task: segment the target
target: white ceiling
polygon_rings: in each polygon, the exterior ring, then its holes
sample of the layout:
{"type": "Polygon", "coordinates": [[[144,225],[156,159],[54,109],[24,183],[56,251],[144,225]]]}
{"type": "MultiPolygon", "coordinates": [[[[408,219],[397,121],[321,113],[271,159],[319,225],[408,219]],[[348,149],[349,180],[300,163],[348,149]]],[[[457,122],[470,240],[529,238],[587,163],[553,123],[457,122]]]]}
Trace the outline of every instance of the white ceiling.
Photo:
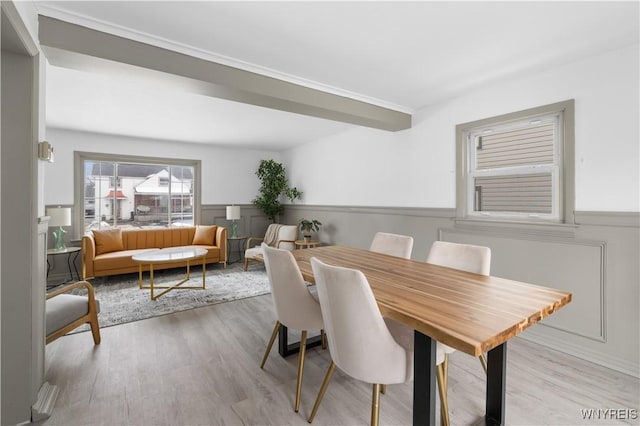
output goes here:
{"type": "MultiPolygon", "coordinates": [[[[39,13],[174,50],[406,112],[411,112],[481,85],[519,74],[542,69],[639,42],[638,2],[362,2],[179,2],[145,1],[136,2],[58,1],[38,3],[39,13]]],[[[304,143],[354,127],[346,124],[182,92],[178,89],[125,76],[95,74],[47,66],[47,122],[49,126],[154,138],[278,150],[304,143]]]]}

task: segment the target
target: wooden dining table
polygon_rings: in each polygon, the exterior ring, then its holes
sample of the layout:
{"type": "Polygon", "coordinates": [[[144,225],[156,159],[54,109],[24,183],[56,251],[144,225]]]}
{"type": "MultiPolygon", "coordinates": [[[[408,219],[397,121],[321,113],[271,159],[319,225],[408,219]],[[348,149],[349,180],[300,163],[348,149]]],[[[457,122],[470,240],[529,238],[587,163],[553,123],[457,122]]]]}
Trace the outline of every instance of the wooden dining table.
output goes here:
{"type": "Polygon", "coordinates": [[[505,404],[507,353],[506,348],[507,341],[572,301],[572,293],[492,276],[485,276],[422,262],[395,257],[360,249],[340,246],[325,246],[292,251],[305,280],[315,282],[310,260],[314,256],[326,263],[361,270],[369,281],[382,315],[393,319],[414,329],[414,370],[413,425],[435,425],[436,389],[436,343],[440,342],[475,357],[487,352],[486,424],[494,425],[505,424],[505,404]]]}

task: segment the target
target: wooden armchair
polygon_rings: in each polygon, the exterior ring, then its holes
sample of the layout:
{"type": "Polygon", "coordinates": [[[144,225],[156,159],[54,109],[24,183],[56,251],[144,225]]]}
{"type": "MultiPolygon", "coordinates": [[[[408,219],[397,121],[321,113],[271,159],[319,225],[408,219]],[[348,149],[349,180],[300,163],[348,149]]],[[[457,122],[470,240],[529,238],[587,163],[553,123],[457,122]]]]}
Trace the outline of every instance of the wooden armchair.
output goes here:
{"type": "Polygon", "coordinates": [[[100,310],[99,301],[95,299],[93,286],[88,281],[80,281],[49,293],[46,297],[46,344],[51,342],[64,335],[82,324],[89,323],[95,345],[100,344],[101,339],[97,315],[100,310]],[[82,287],[86,288],[88,295],[84,296],[68,294],[71,290],[82,287]]]}
{"type": "Polygon", "coordinates": [[[263,242],[272,247],[289,250],[293,250],[295,247],[294,241],[295,242],[298,232],[298,227],[295,225],[290,225],[270,224],[267,229],[264,237],[251,237],[247,240],[244,263],[244,270],[247,271],[249,261],[256,261],[263,262],[263,251],[259,244],[263,242]]]}

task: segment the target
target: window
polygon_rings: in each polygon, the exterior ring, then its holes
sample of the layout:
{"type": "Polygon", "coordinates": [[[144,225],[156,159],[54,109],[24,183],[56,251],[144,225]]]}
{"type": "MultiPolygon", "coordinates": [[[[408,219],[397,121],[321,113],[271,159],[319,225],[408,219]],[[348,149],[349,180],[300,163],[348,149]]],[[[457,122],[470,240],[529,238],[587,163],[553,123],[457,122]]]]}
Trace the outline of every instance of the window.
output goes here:
{"type": "Polygon", "coordinates": [[[572,222],[574,195],[574,117],[573,100],[459,125],[456,127],[458,167],[457,183],[458,218],[534,222],[538,221],[555,222],[572,222]]]}
{"type": "Polygon", "coordinates": [[[197,222],[193,215],[199,211],[199,191],[200,161],[120,156],[77,152],[75,157],[76,177],[76,205],[84,207],[81,212],[81,234],[89,230],[111,227],[134,227],[139,228],[193,225],[197,222]]]}

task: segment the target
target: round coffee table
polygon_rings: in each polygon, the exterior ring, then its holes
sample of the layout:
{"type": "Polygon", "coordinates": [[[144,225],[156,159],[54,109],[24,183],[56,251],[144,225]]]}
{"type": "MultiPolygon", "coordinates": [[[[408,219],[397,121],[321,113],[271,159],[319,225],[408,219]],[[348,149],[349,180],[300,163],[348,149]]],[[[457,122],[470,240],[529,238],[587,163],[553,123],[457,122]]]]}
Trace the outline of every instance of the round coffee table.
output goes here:
{"type": "Polygon", "coordinates": [[[133,261],[139,263],[139,289],[150,289],[150,295],[152,301],[172,290],[177,289],[205,289],[206,256],[207,252],[206,249],[191,247],[176,247],[172,248],[160,249],[137,254],[132,256],[133,261]],[[186,277],[176,284],[169,286],[165,285],[161,286],[154,285],[154,264],[179,262],[180,261],[187,261],[187,266],[186,277]],[[190,279],[190,260],[202,258],[202,286],[183,286],[181,285],[190,279]],[[150,279],[149,286],[143,286],[142,279],[144,264],[149,264],[150,279]],[[154,289],[164,289],[159,293],[154,295],[154,289]]]}

